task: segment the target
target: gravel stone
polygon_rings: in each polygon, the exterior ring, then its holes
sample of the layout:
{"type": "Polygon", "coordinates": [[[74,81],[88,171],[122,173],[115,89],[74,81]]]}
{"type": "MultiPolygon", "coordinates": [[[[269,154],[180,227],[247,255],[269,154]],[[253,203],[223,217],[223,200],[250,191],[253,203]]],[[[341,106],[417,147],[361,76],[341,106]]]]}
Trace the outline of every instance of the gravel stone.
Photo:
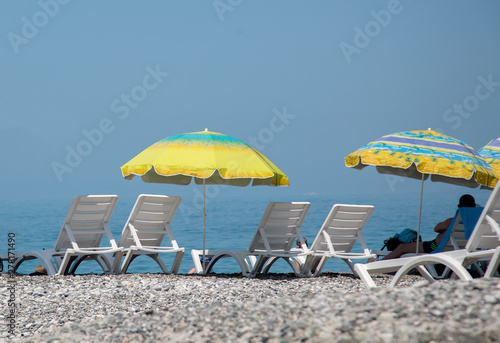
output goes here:
{"type": "MultiPolygon", "coordinates": [[[[382,274],[376,276],[376,282],[384,287],[366,290],[362,282],[350,273],[324,273],[316,278],[298,278],[291,274],[271,274],[248,279],[238,274],[220,274],[207,276],[148,274],[53,276],[16,276],[16,324],[15,335],[8,336],[6,329],[0,333],[0,342],[178,342],[266,342],[270,343],[305,342],[500,342],[500,279],[480,279],[469,282],[446,280],[424,285],[420,276],[408,275],[396,290],[387,288],[393,276],[382,274]]],[[[0,301],[6,305],[9,296],[8,279],[5,275],[0,278],[0,301]]]]}

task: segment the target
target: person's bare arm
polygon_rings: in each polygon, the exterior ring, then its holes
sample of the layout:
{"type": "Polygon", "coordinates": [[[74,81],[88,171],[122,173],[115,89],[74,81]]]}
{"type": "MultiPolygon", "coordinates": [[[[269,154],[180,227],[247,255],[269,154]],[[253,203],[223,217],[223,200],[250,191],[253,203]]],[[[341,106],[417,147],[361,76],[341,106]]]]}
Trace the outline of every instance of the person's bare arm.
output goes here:
{"type": "Polygon", "coordinates": [[[444,221],[437,224],[434,229],[435,232],[440,233],[445,232],[449,226],[453,218],[448,218],[448,219],[444,221]]]}

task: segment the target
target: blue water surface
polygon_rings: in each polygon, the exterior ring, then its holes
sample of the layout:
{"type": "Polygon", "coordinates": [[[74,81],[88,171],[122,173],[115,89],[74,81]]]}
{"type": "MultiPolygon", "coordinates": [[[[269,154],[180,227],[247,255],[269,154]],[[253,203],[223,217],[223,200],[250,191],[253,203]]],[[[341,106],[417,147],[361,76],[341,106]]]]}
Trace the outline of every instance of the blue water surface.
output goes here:
{"type": "MultiPolygon", "coordinates": [[[[239,197],[226,197],[222,194],[207,198],[206,249],[247,249],[268,202],[273,201],[309,201],[312,205],[302,227],[303,234],[311,244],[334,203],[375,205],[375,210],[363,231],[369,248],[379,250],[383,245],[383,240],[406,228],[417,228],[420,193],[408,194],[317,196],[239,197]]],[[[16,233],[16,251],[40,250],[53,247],[72,199],[61,200],[46,200],[0,201],[0,220],[1,226],[0,253],[7,253],[7,233],[16,233]]],[[[201,199],[183,199],[172,223],[172,227],[178,244],[186,249],[179,273],[187,273],[193,266],[190,249],[202,249],[202,212],[201,199]]],[[[421,234],[424,240],[430,240],[434,238],[433,228],[436,223],[454,215],[459,196],[469,191],[457,187],[457,190],[446,194],[424,193],[421,228],[421,234]]],[[[110,228],[117,242],[136,199],[120,199],[110,220],[110,228]]],[[[131,264],[128,273],[158,273],[161,269],[147,256],[140,256],[131,264]]],[[[217,263],[214,269],[215,273],[232,273],[241,271],[236,262],[229,258],[217,263]]],[[[330,259],[325,266],[324,271],[344,272],[350,270],[345,263],[337,259],[330,259]]],[[[103,272],[94,261],[82,262],[76,274],[103,272]]],[[[292,271],[285,261],[279,260],[270,271],[287,273],[292,271]]],[[[27,274],[32,272],[39,263],[35,261],[26,261],[18,271],[27,274]]],[[[475,191],[474,195],[478,203],[484,206],[490,193],[489,191],[475,191]]],[[[170,265],[174,254],[164,254],[160,256],[170,265]]],[[[362,251],[358,245],[353,251],[362,251]]]]}

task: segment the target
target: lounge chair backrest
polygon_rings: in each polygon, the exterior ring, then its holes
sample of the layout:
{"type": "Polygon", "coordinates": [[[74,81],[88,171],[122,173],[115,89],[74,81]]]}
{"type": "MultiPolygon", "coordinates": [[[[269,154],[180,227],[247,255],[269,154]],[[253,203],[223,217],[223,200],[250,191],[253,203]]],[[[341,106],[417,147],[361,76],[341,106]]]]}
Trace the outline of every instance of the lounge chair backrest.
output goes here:
{"type": "Polygon", "coordinates": [[[290,251],[296,239],[303,240],[300,228],[311,205],[309,202],[272,202],[269,203],[257,229],[249,248],[250,252],[259,251],[290,251]]]}
{"type": "Polygon", "coordinates": [[[466,249],[470,252],[480,249],[488,249],[500,246],[500,229],[499,225],[500,221],[500,182],[497,182],[496,186],[492,192],[470,237],[466,246],[466,249]]]}
{"type": "Polygon", "coordinates": [[[58,251],[71,248],[75,249],[82,248],[90,248],[99,247],[103,236],[107,235],[112,245],[117,246],[113,238],[108,225],[109,221],[118,199],[117,195],[89,195],[87,196],[76,196],[73,200],[62,227],[55,245],[55,250],[58,251]]]}
{"type": "Polygon", "coordinates": [[[358,241],[366,253],[370,253],[368,247],[362,234],[362,230],[374,210],[374,206],[368,205],[353,205],[335,204],[332,208],[311,246],[311,250],[318,254],[324,252],[329,254],[338,253],[345,253],[350,252],[356,242],[358,241]]]}
{"type": "Polygon", "coordinates": [[[484,208],[482,207],[462,207],[456,211],[455,215],[440,243],[436,250],[431,253],[456,250],[460,249],[464,249],[470,236],[472,231],[476,224],[484,208]]]}
{"type": "Polygon", "coordinates": [[[165,235],[167,234],[172,244],[176,249],[178,247],[171,228],[171,222],[181,202],[181,197],[177,196],[153,195],[141,194],[138,198],[123,229],[122,234],[118,243],[118,247],[128,247],[133,245],[138,246],[157,247],[161,245],[165,235]]]}

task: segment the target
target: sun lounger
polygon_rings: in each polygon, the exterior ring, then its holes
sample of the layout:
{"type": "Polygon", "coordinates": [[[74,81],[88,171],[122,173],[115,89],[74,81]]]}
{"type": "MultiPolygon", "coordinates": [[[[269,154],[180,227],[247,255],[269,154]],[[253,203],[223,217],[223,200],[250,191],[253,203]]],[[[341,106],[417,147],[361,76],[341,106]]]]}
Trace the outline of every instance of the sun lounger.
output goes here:
{"type": "MultiPolygon", "coordinates": [[[[478,221],[479,217],[483,210],[483,207],[462,207],[457,209],[453,218],[438,246],[432,253],[437,253],[445,251],[451,251],[460,249],[464,249],[475,225],[478,221]]],[[[426,265],[426,267],[433,278],[443,278],[448,275],[449,269],[447,268],[439,272],[437,270],[434,265],[426,265]]],[[[378,258],[386,256],[391,251],[378,251],[374,250],[373,253],[376,253],[378,258]]],[[[481,275],[482,274],[482,270],[478,263],[474,263],[475,267],[481,275]]],[[[407,257],[416,256],[415,252],[402,255],[403,258],[407,257]]]]}
{"type": "Polygon", "coordinates": [[[335,204],[332,208],[317,235],[310,248],[311,253],[306,258],[305,264],[303,268],[303,274],[310,276],[316,276],[320,274],[324,265],[329,258],[338,258],[344,261],[354,271],[353,259],[365,259],[369,261],[374,261],[378,255],[371,252],[366,243],[362,231],[373,211],[374,207],[370,205],[357,205],[335,204]],[[351,251],[356,242],[361,245],[362,252],[353,252],[351,251]]]}
{"type": "Polygon", "coordinates": [[[265,265],[267,260],[274,257],[285,259],[296,275],[301,276],[301,272],[296,266],[292,258],[306,255],[308,252],[301,233],[300,228],[310,207],[310,203],[306,202],[270,202],[267,207],[259,224],[248,249],[244,250],[205,250],[205,256],[212,259],[204,272],[200,259],[203,255],[203,250],[192,250],[192,256],[195,267],[197,273],[201,274],[210,272],[213,266],[222,258],[233,257],[238,263],[243,275],[248,277],[253,276],[261,272],[265,265]],[[297,238],[301,243],[304,249],[291,249],[297,238]]]}
{"type": "Polygon", "coordinates": [[[160,267],[163,273],[177,273],[180,266],[185,249],[179,247],[172,231],[171,222],[178,208],[181,201],[181,197],[175,196],[153,195],[141,194],[138,198],[123,229],[118,245],[123,250],[115,255],[114,268],[115,273],[125,273],[133,260],[140,255],[146,255],[153,259],[160,267]],[[158,256],[164,253],[175,253],[175,258],[169,271],[164,262],[158,256]],[[165,235],[170,239],[170,246],[165,246],[164,239],[165,235]],[[125,257],[120,265],[124,253],[125,257]]]}
{"type": "MultiPolygon", "coordinates": [[[[23,262],[28,260],[39,259],[46,269],[49,275],[73,274],[81,262],[88,259],[96,260],[105,273],[111,273],[113,267],[108,258],[104,258],[106,254],[112,254],[121,251],[114,240],[108,225],[109,220],[119,197],[115,195],[89,195],[75,197],[68,212],[56,241],[54,249],[15,253],[15,256],[6,256],[15,261],[12,270],[16,271],[23,262]],[[108,237],[111,246],[99,247],[104,236],[108,237]]],[[[6,259],[5,253],[1,258],[6,259]]]]}
{"type": "Polygon", "coordinates": [[[476,224],[464,249],[406,257],[397,259],[377,261],[365,264],[355,264],[354,268],[367,287],[377,287],[370,275],[376,273],[397,272],[390,285],[392,288],[400,282],[401,278],[411,270],[415,268],[431,283],[435,280],[424,266],[431,264],[443,264],[453,272],[456,277],[465,280],[471,280],[472,278],[466,268],[476,261],[484,260],[489,262],[488,266],[483,277],[490,277],[494,275],[498,267],[500,252],[500,229],[499,225],[500,221],[500,181],[493,191],[476,224]]]}

